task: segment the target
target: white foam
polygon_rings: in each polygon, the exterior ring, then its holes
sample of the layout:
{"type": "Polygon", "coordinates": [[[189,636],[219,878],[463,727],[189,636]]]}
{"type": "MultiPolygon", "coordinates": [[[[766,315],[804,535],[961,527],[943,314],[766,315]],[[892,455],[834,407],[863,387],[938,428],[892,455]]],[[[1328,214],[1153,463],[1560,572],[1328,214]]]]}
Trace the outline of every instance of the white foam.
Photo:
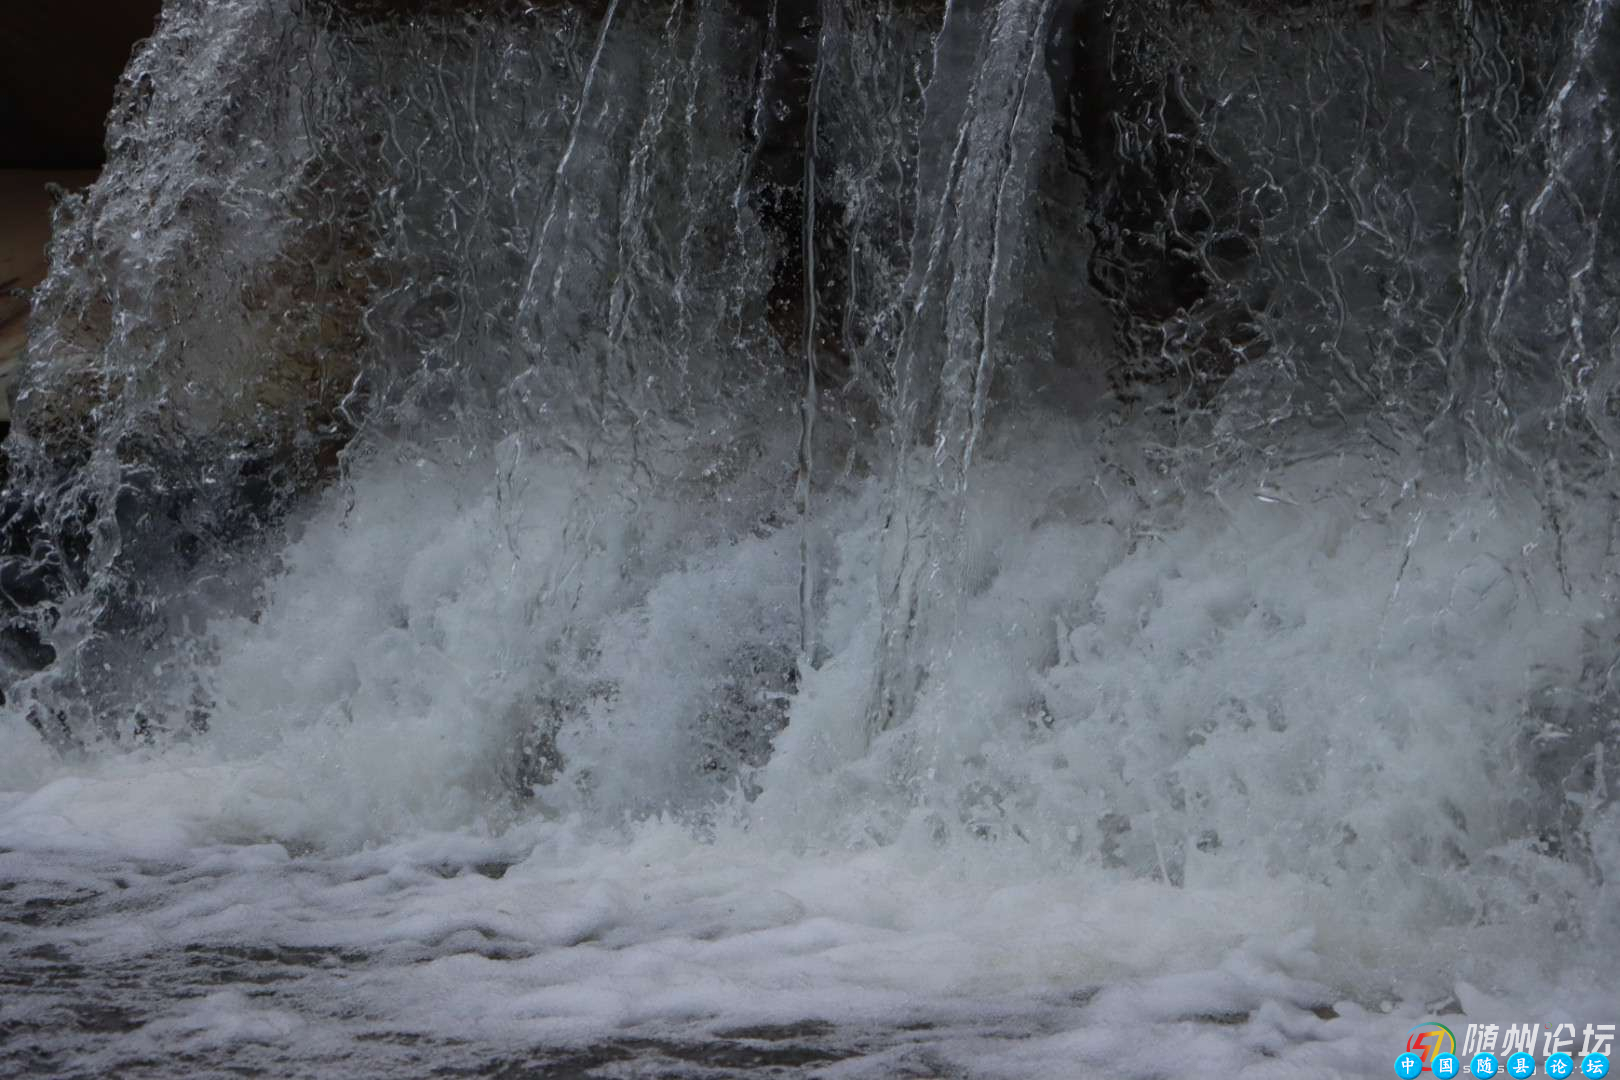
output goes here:
{"type": "MultiPolygon", "coordinates": [[[[797,535],[749,525],[759,506],[734,506],[719,525],[674,497],[629,508],[562,468],[535,465],[521,496],[448,467],[378,462],[354,477],[352,509],[336,496],[304,525],[253,616],[217,620],[199,678],[213,704],[207,736],[165,748],[57,762],[18,718],[7,714],[0,843],[30,867],[148,858],[190,868],[149,888],[141,917],[75,924],[78,944],[109,959],[177,945],[256,941],[362,952],[368,959],[344,985],[355,1015],[335,1021],[292,991],[272,1007],[226,992],[149,1021],[151,1038],[295,1045],[322,1031],[407,1030],[515,1042],[587,1043],[630,1030],[687,1032],[816,1019],[916,1046],[977,1076],[1114,1068],[1123,1076],[1163,1075],[1167,1053],[1248,1075],[1360,1076],[1386,1068],[1404,1022],[1453,992],[1472,1013],[1613,1007],[1599,965],[1611,940],[1601,888],[1583,866],[1532,852],[1523,734],[1530,695],[1577,670],[1602,597],[1562,586],[1537,509],[1434,483],[1419,493],[1333,457],[1181,491],[1103,464],[1101,435],[1055,423],[986,449],[971,512],[960,605],[923,626],[934,671],[911,720],[867,745],[865,700],[875,681],[881,489],[873,482],[825,496],[824,662],[804,672],[770,764],[756,774],[705,770],[716,702],[739,702],[737,655],[795,640],[797,535]],[[562,772],[529,801],[513,791],[513,748],[554,707],[562,772]],[[513,864],[498,881],[468,869],[485,860],[513,864]]],[[[894,1068],[889,1049],[838,1070],[894,1068]]],[[[1573,541],[1564,574],[1592,574],[1573,541]]],[[[1599,837],[1593,861],[1617,865],[1599,837]]]]}

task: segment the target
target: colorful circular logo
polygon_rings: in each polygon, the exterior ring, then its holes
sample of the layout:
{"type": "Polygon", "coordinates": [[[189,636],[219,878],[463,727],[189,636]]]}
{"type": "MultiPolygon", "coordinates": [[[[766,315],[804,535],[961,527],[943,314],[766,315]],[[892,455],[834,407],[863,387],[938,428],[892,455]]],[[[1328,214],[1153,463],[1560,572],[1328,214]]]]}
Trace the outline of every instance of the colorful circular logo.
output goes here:
{"type": "Polygon", "coordinates": [[[1524,1052],[1519,1052],[1510,1056],[1506,1061],[1504,1071],[1515,1080],[1521,1080],[1534,1074],[1536,1067],[1536,1060],[1531,1054],[1524,1052]]]}
{"type": "Polygon", "coordinates": [[[1496,1056],[1491,1053],[1478,1053],[1472,1059],[1470,1065],[1471,1074],[1477,1078],[1495,1078],[1502,1069],[1496,1056]]]}
{"type": "Polygon", "coordinates": [[[1599,1053],[1591,1053],[1582,1058],[1580,1075],[1591,1080],[1601,1080],[1609,1075],[1610,1067],[1610,1061],[1606,1054],[1599,1053]]]}
{"type": "Polygon", "coordinates": [[[1436,1058],[1442,1055],[1455,1055],[1458,1045],[1454,1035],[1447,1026],[1437,1023],[1426,1023],[1413,1028],[1407,1036],[1405,1046],[1406,1053],[1413,1055],[1419,1060],[1419,1072],[1432,1068],[1436,1058]]]}

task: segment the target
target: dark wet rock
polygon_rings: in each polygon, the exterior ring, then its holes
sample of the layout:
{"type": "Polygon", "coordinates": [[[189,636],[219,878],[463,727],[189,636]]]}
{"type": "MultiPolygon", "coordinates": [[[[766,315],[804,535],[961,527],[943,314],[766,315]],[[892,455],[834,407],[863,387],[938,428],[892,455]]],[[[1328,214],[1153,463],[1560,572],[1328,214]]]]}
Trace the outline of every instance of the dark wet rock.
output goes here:
{"type": "Polygon", "coordinates": [[[139,1029],[146,1022],[139,1014],[127,1009],[109,1005],[85,1004],[74,1007],[71,1011],[74,1026],[80,1031],[97,1034],[121,1034],[139,1029]]]}
{"type": "MultiPolygon", "coordinates": [[[[1546,95],[1573,8],[1570,3],[1470,5],[1467,26],[1459,9],[1418,0],[1379,4],[1281,0],[1201,0],[1196,5],[1154,0],[1117,4],[1060,0],[1044,57],[1056,105],[1055,146],[1065,172],[1083,177],[1086,190],[1085,226],[1091,237],[1088,279],[1114,314],[1115,352],[1109,379],[1118,394],[1132,400],[1148,390],[1182,404],[1205,406],[1240,366],[1266,356],[1275,345],[1270,324],[1291,314],[1273,310],[1278,260],[1293,258],[1291,240],[1276,234],[1279,191],[1221,132],[1225,104],[1206,95],[1206,69],[1221,68],[1232,58],[1189,50],[1186,27],[1248,26],[1260,48],[1309,48],[1312,39],[1328,28],[1345,40],[1362,33],[1424,54],[1412,62],[1426,70],[1459,63],[1471,48],[1501,47],[1501,61],[1517,70],[1520,101],[1507,107],[1513,115],[1532,114],[1546,95]]],[[[1325,102],[1359,76],[1352,64],[1337,68],[1328,63],[1316,75],[1325,102]]],[[[1414,153],[1426,162],[1435,144],[1402,148],[1384,169],[1398,171],[1400,153],[1414,153]]],[[[1416,93],[1402,105],[1409,111],[1423,109],[1416,93]]],[[[1411,88],[1387,88],[1396,102],[1411,88]]]]}
{"type": "Polygon", "coordinates": [[[723,1039],[774,1042],[827,1037],[835,1032],[835,1026],[825,1021],[809,1020],[796,1023],[722,1029],[715,1032],[716,1036],[723,1039]]]}
{"type": "Polygon", "coordinates": [[[184,951],[190,962],[207,963],[217,960],[238,961],[257,964],[304,968],[337,964],[341,966],[354,966],[367,960],[365,954],[331,947],[305,947],[266,945],[190,945],[184,951]]]}
{"type": "Polygon", "coordinates": [[[41,960],[55,962],[63,962],[69,959],[68,954],[59,947],[52,944],[44,944],[27,950],[20,954],[23,958],[33,960],[41,960]]]}
{"type": "Polygon", "coordinates": [[[84,917],[91,912],[86,908],[103,895],[93,890],[81,890],[65,896],[34,896],[15,904],[10,898],[0,903],[0,910],[5,910],[8,918],[19,924],[36,927],[61,925],[84,917]]]}
{"type": "MultiPolygon", "coordinates": [[[[538,1053],[533,1060],[499,1062],[479,1067],[476,1074],[504,1080],[554,1080],[567,1077],[591,1077],[612,1066],[634,1064],[636,1076],[662,1066],[681,1076],[731,1076],[740,1071],[781,1073],[785,1070],[827,1065],[861,1056],[858,1050],[787,1041],[719,1038],[700,1042],[684,1042],[642,1039],[616,1041],[557,1056],[538,1053]]],[[[474,1075],[451,1070],[444,1075],[474,1075]]]]}
{"type": "Polygon", "coordinates": [[[1156,47],[1166,19],[1186,17],[1183,10],[1149,2],[1116,6],[1072,0],[1059,6],[1045,56],[1056,101],[1055,134],[1066,168],[1086,179],[1091,250],[1089,282],[1113,307],[1119,354],[1111,377],[1116,389],[1130,396],[1139,384],[1174,380],[1173,392],[1206,400],[1241,362],[1264,354],[1268,347],[1256,313],[1265,303],[1264,293],[1241,286],[1262,244],[1260,214],[1245,194],[1242,180],[1208,140],[1198,106],[1190,101],[1184,62],[1156,47]],[[1176,318],[1190,316],[1199,328],[1191,339],[1172,340],[1176,318]]]}

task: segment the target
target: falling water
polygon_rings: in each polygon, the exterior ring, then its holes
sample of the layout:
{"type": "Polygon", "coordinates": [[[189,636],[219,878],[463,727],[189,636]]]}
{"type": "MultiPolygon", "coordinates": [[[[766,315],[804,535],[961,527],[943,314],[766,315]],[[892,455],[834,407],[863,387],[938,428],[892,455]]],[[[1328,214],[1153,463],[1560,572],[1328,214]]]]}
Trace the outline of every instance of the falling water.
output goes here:
{"type": "Polygon", "coordinates": [[[531,4],[314,0],[173,0],[123,78],[100,182],[60,205],[10,440],[0,800],[0,943],[24,993],[0,1011],[7,1070],[166,1075],[173,1054],[191,1071],[538,1067],[728,1075],[747,1064],[870,1075],[1182,1075],[1196,1056],[1234,1072],[1382,1076],[1411,1026],[1440,1007],[1480,1022],[1615,1022],[1617,812],[1616,482],[1620,242],[1613,121],[1620,25],[1607,3],[1093,3],[1088,0],[664,0],[531,4]]]}

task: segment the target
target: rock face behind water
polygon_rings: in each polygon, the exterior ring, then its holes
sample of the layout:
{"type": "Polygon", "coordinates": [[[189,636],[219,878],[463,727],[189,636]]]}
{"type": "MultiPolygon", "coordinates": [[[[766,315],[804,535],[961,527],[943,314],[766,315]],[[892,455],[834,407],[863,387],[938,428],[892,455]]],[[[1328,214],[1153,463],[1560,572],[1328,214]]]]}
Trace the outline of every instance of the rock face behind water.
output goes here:
{"type": "MultiPolygon", "coordinates": [[[[946,445],[932,418],[981,411],[1016,373],[1007,364],[979,387],[977,343],[944,372],[929,368],[1006,297],[1004,351],[1044,355],[1089,397],[1131,402],[1151,392],[1169,407],[1207,413],[1237,388],[1255,425],[1279,411],[1275,381],[1243,386],[1245,369],[1287,354],[1304,389],[1326,400],[1343,367],[1358,373],[1347,401],[1448,399],[1432,350],[1455,310],[1454,173],[1435,157],[1457,141],[1452,85],[1433,66],[1467,62],[1469,35],[1449,7],[1417,2],[1374,6],[1234,0],[1185,7],[1162,0],[947,6],[934,0],[810,3],[446,0],[170,0],[159,31],[130,63],[108,125],[108,167],[93,189],[64,201],[48,277],[35,292],[27,373],[16,407],[8,551],[50,606],[37,628],[110,664],[205,558],[228,556],[333,479],[358,434],[377,429],[528,432],[566,454],[596,453],[576,432],[630,441],[631,416],[665,415],[763,381],[792,396],[809,360],[847,420],[904,382],[924,389],[900,441],[946,445]],[[1006,133],[983,124],[968,149],[1027,168],[1035,191],[964,172],[948,151],[960,117],[986,111],[969,90],[977,55],[1000,47],[984,27],[1038,23],[1023,70],[1036,74],[1006,133]],[[1355,196],[1384,216],[1376,231],[1315,213],[1320,168],[1362,181],[1369,160],[1391,180],[1355,196]],[[1336,79],[1309,146],[1278,137],[1274,116],[1315,107],[1302,96],[1318,63],[1336,79]],[[1389,310],[1387,335],[1362,341],[1319,313],[1320,297],[1341,294],[1367,311],[1389,310]],[[997,257],[1017,283],[974,282],[1012,218],[1032,221],[1029,250],[997,257]],[[1388,132],[1346,123],[1375,88],[1388,132]],[[1384,56],[1375,74],[1349,58],[1384,56]]],[[[1534,115],[1563,56],[1569,3],[1537,5],[1534,18],[1501,0],[1472,6],[1473,34],[1500,43],[1502,93],[1469,105],[1534,115]]],[[[1489,195],[1531,139],[1527,124],[1503,122],[1469,131],[1489,195]]],[[[1461,231],[1486,229],[1481,207],[1467,208],[1461,231]]]]}
{"type": "Polygon", "coordinates": [[[46,277],[53,197],[49,185],[62,189],[81,189],[94,179],[95,173],[89,170],[66,171],[34,169],[0,170],[0,423],[10,427],[11,403],[27,337],[26,325],[31,292],[46,277]]]}

